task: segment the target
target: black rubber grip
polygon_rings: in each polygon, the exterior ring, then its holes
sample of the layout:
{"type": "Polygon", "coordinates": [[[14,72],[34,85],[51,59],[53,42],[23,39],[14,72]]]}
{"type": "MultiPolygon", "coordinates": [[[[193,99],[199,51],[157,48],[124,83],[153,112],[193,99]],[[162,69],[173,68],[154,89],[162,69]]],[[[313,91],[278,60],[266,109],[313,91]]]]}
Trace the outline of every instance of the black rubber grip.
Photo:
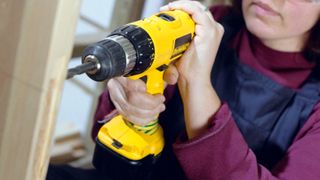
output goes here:
{"type": "Polygon", "coordinates": [[[124,75],[124,74],[126,67],[126,57],[125,53],[123,49],[118,43],[108,39],[106,39],[88,46],[83,52],[82,57],[82,62],[83,64],[85,59],[88,55],[92,55],[96,57],[101,66],[100,70],[98,71],[94,74],[87,73],[88,76],[92,79],[96,81],[101,81],[112,78],[118,76],[124,75]]]}
{"type": "Polygon", "coordinates": [[[123,36],[129,40],[133,45],[136,51],[136,54],[137,58],[136,63],[134,67],[128,75],[135,75],[143,72],[149,68],[153,62],[154,58],[154,54],[155,50],[154,49],[154,45],[152,40],[148,33],[143,29],[140,27],[133,25],[125,25],[113,31],[110,36],[113,35],[119,35],[123,36]]]}

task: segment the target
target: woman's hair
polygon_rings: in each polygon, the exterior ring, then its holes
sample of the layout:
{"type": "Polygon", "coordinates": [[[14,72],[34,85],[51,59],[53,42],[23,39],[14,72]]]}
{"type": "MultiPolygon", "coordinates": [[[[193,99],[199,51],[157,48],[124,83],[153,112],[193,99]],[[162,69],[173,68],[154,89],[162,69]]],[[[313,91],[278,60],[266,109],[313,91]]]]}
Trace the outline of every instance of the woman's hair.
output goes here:
{"type": "Polygon", "coordinates": [[[310,35],[305,47],[305,52],[304,52],[307,58],[311,60],[317,61],[318,65],[320,64],[320,18],[318,21],[311,31],[310,35]]]}
{"type": "MultiPolygon", "coordinates": [[[[305,57],[309,60],[317,63],[317,70],[315,70],[320,72],[320,17],[318,21],[316,24],[311,30],[311,32],[308,40],[307,41],[303,52],[305,57]]],[[[233,7],[233,12],[242,18],[243,23],[244,22],[243,17],[242,10],[241,5],[242,7],[242,0],[231,0],[233,7]]]]}

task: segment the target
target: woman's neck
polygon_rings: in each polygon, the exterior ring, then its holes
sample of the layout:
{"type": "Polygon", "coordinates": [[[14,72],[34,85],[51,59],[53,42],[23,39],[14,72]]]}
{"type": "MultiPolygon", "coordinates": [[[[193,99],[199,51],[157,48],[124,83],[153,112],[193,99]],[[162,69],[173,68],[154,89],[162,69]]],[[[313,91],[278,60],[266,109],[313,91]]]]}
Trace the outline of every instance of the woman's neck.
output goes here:
{"type": "Polygon", "coordinates": [[[270,48],[278,51],[289,52],[300,52],[304,49],[304,45],[306,41],[309,36],[309,33],[304,33],[306,34],[296,37],[291,37],[279,39],[261,39],[261,42],[266,46],[270,48]]]}

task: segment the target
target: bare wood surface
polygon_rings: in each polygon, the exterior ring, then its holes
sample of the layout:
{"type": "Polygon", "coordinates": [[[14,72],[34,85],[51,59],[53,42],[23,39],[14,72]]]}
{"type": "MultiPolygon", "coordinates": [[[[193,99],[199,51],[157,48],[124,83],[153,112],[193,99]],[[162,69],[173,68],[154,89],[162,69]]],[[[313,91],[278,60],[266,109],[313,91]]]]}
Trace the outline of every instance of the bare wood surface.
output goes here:
{"type": "Polygon", "coordinates": [[[1,83],[0,93],[0,179],[15,180],[39,180],[45,177],[48,164],[50,149],[57,111],[60,100],[62,88],[66,73],[66,66],[71,54],[74,34],[80,7],[80,0],[70,0],[66,1],[62,0],[51,1],[35,0],[0,0],[0,37],[1,41],[0,46],[0,85],[1,83]]]}

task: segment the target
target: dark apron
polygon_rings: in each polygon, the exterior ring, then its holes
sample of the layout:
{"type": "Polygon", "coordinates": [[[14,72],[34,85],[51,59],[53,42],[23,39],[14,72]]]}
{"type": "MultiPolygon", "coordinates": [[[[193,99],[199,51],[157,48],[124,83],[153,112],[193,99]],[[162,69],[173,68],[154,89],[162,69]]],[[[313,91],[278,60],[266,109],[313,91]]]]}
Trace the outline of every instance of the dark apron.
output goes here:
{"type": "Polygon", "coordinates": [[[254,152],[259,163],[270,169],[281,159],[291,144],[298,131],[299,131],[309,117],[314,107],[320,101],[320,82],[310,77],[304,86],[298,90],[294,90],[285,87],[270,79],[246,65],[240,63],[235,54],[232,50],[225,48],[225,53],[221,53],[219,57],[219,62],[215,64],[213,78],[213,84],[221,100],[227,102],[237,125],[249,146],[254,152]]]}

